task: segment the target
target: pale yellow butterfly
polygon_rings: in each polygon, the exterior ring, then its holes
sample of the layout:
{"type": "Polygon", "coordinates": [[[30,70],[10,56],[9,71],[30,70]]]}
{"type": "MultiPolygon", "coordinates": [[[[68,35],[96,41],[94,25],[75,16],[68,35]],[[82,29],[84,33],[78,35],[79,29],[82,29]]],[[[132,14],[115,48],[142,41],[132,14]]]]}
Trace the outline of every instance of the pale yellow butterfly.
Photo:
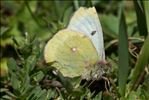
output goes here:
{"type": "Polygon", "coordinates": [[[89,79],[93,77],[97,78],[98,76],[102,76],[103,72],[102,68],[99,67],[101,66],[97,66],[97,62],[102,61],[100,60],[105,60],[104,44],[103,39],[103,35],[102,30],[98,16],[95,8],[94,7],[88,8],[81,7],[75,12],[70,21],[66,29],[61,30],[55,34],[53,38],[49,40],[45,47],[44,54],[45,60],[47,63],[54,62],[52,65],[53,66],[59,70],[65,77],[71,77],[82,76],[82,78],[89,79]]]}

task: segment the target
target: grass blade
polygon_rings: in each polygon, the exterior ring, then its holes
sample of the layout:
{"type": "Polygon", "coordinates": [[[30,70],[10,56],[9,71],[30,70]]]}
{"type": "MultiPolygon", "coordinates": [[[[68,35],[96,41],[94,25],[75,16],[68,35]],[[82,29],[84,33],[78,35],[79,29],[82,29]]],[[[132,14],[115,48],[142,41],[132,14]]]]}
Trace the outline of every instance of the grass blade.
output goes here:
{"type": "Polygon", "coordinates": [[[78,0],[75,0],[73,1],[75,10],[77,10],[79,8],[79,4],[78,0]]]}
{"type": "MultiPolygon", "coordinates": [[[[137,89],[138,85],[139,85],[140,81],[141,78],[143,73],[144,73],[145,66],[149,63],[149,51],[148,53],[149,49],[149,36],[146,35],[148,34],[146,18],[148,17],[148,13],[147,12],[148,8],[144,5],[143,4],[143,2],[141,1],[134,1],[135,9],[136,9],[137,19],[138,24],[139,32],[140,33],[145,36],[147,37],[141,50],[136,63],[134,70],[132,74],[132,80],[131,78],[130,86],[131,90],[133,90],[137,89]],[[146,16],[145,15],[146,13],[146,16]]],[[[144,3],[145,5],[145,1],[144,3]]],[[[146,3],[148,3],[147,1],[146,3]]]]}
{"type": "Polygon", "coordinates": [[[144,8],[146,17],[147,23],[148,34],[149,36],[149,1],[143,1],[144,5],[144,8]]]}
{"type": "Polygon", "coordinates": [[[119,65],[118,74],[118,78],[119,92],[121,96],[124,96],[125,95],[125,91],[127,79],[129,70],[129,60],[128,45],[127,30],[125,18],[123,11],[123,7],[120,11],[119,31],[119,52],[118,50],[119,56],[119,65]]]}
{"type": "Polygon", "coordinates": [[[131,89],[134,90],[137,88],[138,84],[135,83],[140,83],[137,81],[141,78],[138,78],[142,75],[141,74],[144,70],[146,65],[149,64],[149,34],[148,37],[147,37],[141,50],[137,61],[135,67],[135,68],[132,75],[131,84],[131,89]]]}
{"type": "Polygon", "coordinates": [[[146,20],[144,9],[144,7],[142,1],[134,0],[134,4],[136,12],[137,17],[137,21],[139,32],[141,36],[145,36],[146,37],[148,33],[147,31],[146,20]]]}

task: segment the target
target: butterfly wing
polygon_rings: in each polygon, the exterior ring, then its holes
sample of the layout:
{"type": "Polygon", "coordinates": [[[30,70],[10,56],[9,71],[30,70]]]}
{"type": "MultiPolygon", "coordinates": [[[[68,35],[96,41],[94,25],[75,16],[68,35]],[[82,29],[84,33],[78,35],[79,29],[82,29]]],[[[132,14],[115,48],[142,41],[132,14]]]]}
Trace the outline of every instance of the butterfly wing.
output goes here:
{"type": "Polygon", "coordinates": [[[83,33],[89,37],[92,41],[98,53],[98,57],[99,55],[101,60],[105,60],[104,44],[103,39],[103,34],[100,22],[95,8],[94,7],[90,8],[86,9],[88,8],[84,8],[82,7],[78,9],[74,14],[71,19],[69,24],[68,25],[67,29],[69,29],[77,31],[83,33]]]}
{"type": "MultiPolygon", "coordinates": [[[[82,33],[66,29],[60,31],[50,40],[49,40],[45,47],[44,54],[45,60],[47,63],[52,62],[56,62],[52,65],[55,67],[66,77],[73,77],[80,76],[83,74],[90,74],[91,66],[92,65],[96,64],[96,63],[99,59],[98,55],[95,48],[92,43],[90,39],[82,33]]],[[[82,75],[85,77],[86,77],[86,75],[82,75]]]]}

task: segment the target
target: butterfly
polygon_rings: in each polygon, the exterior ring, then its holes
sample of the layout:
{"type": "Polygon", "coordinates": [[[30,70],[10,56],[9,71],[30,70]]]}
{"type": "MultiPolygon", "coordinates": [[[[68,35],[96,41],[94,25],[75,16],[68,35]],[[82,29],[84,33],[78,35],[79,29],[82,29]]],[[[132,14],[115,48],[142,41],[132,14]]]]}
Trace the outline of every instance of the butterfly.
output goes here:
{"type": "Polygon", "coordinates": [[[63,76],[72,78],[74,77],[81,76],[83,80],[84,79],[98,78],[102,76],[104,73],[104,71],[102,67],[99,63],[100,62],[105,61],[105,55],[103,38],[103,34],[100,22],[95,7],[86,8],[84,7],[80,7],[74,14],[71,18],[69,23],[67,27],[66,28],[59,31],[53,36],[53,38],[48,41],[45,47],[44,52],[44,56],[46,63],[48,63],[55,62],[51,64],[54,67],[58,70],[63,74],[63,76]]]}

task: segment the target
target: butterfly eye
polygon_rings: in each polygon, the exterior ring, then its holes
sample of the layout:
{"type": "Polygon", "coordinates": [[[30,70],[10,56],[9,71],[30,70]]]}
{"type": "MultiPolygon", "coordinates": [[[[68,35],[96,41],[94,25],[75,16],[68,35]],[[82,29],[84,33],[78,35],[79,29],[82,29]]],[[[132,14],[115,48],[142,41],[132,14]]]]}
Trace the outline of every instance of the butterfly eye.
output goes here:
{"type": "Polygon", "coordinates": [[[96,32],[97,31],[92,31],[91,33],[92,37],[96,32]]]}

